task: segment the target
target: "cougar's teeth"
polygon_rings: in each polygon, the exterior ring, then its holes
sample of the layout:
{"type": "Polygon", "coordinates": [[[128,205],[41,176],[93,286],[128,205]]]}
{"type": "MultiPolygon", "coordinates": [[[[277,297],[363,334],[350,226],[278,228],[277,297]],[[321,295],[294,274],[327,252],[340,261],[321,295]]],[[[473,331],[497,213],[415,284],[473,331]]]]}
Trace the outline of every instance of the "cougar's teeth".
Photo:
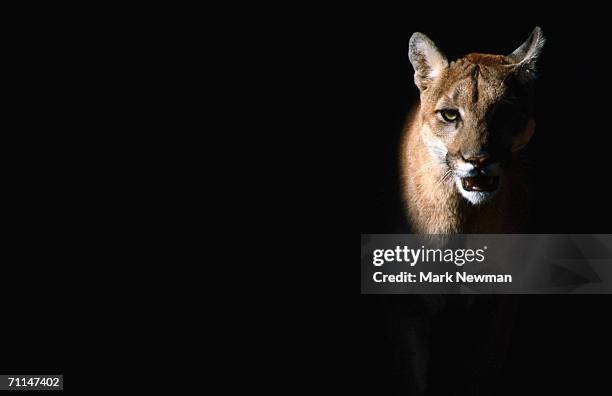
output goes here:
{"type": "Polygon", "coordinates": [[[499,181],[499,177],[480,175],[473,177],[466,177],[461,179],[463,189],[467,191],[493,191],[497,189],[499,181]]]}

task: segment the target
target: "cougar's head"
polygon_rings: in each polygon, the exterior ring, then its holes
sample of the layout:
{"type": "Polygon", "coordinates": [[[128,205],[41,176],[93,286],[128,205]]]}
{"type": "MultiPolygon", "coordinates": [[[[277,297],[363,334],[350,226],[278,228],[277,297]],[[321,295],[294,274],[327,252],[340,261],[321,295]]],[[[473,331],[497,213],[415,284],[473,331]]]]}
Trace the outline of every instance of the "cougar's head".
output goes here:
{"type": "Polygon", "coordinates": [[[414,33],[410,40],[409,58],[415,70],[415,82],[420,91],[421,105],[422,138],[435,162],[440,164],[445,173],[444,179],[452,180],[461,195],[473,204],[479,204],[491,198],[504,182],[504,170],[515,153],[527,145],[535,130],[535,123],[533,119],[533,86],[536,76],[536,66],[544,41],[541,29],[537,26],[528,39],[510,55],[470,54],[450,64],[430,39],[421,33],[414,33]]]}

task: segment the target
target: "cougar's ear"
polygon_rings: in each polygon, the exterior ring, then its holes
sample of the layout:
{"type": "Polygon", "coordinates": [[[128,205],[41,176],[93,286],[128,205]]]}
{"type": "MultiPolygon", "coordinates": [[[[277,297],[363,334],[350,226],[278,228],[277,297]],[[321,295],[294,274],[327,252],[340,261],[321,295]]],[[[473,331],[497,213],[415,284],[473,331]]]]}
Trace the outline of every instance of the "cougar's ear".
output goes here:
{"type": "Polygon", "coordinates": [[[537,64],[541,54],[542,49],[545,43],[545,39],[541,27],[535,27],[529,38],[524,43],[508,56],[516,66],[515,72],[520,79],[526,81],[531,81],[536,78],[537,64]]]}
{"type": "Polygon", "coordinates": [[[409,59],[415,70],[414,80],[420,91],[425,90],[428,86],[442,70],[448,66],[448,62],[446,58],[429,38],[422,33],[416,32],[411,37],[409,43],[409,59]]]}

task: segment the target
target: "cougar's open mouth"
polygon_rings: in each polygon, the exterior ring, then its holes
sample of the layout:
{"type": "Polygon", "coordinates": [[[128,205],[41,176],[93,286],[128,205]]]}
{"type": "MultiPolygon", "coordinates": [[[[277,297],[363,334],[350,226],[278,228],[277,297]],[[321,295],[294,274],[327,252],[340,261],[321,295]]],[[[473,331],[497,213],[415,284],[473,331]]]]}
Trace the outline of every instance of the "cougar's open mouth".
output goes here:
{"type": "Polygon", "coordinates": [[[498,188],[499,180],[499,176],[489,176],[482,174],[472,177],[467,177],[461,178],[462,188],[467,191],[483,191],[490,192],[494,191],[498,188]]]}

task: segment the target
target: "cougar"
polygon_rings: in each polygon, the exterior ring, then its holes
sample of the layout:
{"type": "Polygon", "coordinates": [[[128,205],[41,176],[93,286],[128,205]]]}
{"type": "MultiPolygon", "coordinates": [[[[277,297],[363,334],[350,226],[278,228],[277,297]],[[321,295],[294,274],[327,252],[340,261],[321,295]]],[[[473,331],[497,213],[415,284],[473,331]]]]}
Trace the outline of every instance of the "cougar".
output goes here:
{"type": "Polygon", "coordinates": [[[409,43],[409,59],[415,71],[414,80],[420,92],[420,101],[411,111],[403,132],[400,157],[402,194],[409,222],[414,232],[428,234],[469,233],[501,233],[526,231],[529,213],[529,191],[526,180],[515,160],[522,149],[526,147],[535,131],[534,110],[534,85],[536,78],[536,68],[545,40],[541,29],[537,26],[526,41],[508,56],[472,53],[450,63],[432,41],[422,33],[413,33],[409,43]]]}

